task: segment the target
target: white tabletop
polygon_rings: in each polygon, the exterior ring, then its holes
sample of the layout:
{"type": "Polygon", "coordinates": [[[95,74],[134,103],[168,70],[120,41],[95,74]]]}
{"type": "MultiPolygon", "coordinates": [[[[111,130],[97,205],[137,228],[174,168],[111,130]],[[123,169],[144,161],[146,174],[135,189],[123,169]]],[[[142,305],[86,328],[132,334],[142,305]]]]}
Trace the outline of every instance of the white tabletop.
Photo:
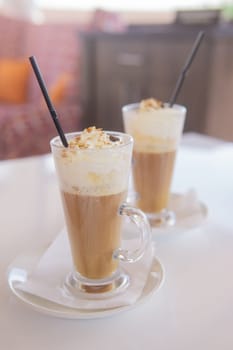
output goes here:
{"type": "Polygon", "coordinates": [[[208,350],[233,349],[233,222],[233,145],[198,135],[190,134],[184,137],[177,159],[173,184],[173,191],[182,193],[191,188],[196,190],[200,199],[208,206],[209,216],[204,226],[181,234],[158,236],[156,254],[164,266],[166,276],[163,286],[145,303],[128,311],[106,318],[90,320],[69,320],[50,317],[36,312],[17,300],[7,287],[6,271],[7,267],[15,257],[23,252],[46,246],[56,235],[64,225],[59,195],[50,155],[46,156],[0,162],[0,209],[1,213],[0,232],[0,349],[6,350],[77,349],[123,349],[192,350],[203,349],[208,350]]]}

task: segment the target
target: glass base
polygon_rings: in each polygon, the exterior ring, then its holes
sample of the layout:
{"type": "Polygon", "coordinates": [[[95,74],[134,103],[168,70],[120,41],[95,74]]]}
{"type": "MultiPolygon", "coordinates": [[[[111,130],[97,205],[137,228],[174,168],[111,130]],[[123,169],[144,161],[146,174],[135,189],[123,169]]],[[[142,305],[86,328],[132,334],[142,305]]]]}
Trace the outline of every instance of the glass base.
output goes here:
{"type": "Polygon", "coordinates": [[[82,276],[78,272],[73,272],[69,273],[65,281],[63,286],[65,291],[69,296],[76,297],[82,296],[82,298],[84,297],[87,299],[100,299],[110,297],[125,290],[129,285],[129,276],[122,270],[118,269],[113,275],[107,278],[103,279],[89,279],[82,276]]]}
{"type": "Polygon", "coordinates": [[[161,212],[157,213],[146,213],[148,219],[151,226],[154,227],[159,227],[174,226],[176,222],[176,216],[174,212],[167,209],[163,209],[161,212]]]}

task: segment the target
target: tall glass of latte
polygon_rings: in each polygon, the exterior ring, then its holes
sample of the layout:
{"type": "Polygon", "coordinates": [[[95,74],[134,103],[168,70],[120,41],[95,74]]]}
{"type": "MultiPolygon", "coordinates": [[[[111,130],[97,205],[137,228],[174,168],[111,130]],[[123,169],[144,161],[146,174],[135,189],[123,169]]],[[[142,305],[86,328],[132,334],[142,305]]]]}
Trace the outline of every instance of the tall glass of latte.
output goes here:
{"type": "Polygon", "coordinates": [[[134,186],[136,193],[137,206],[146,213],[152,226],[167,224],[172,226],[175,222],[175,215],[172,211],[168,210],[168,205],[170,194],[170,190],[174,169],[175,160],[178,146],[183,130],[186,113],[186,107],[179,105],[174,105],[170,107],[166,103],[153,99],[148,99],[135,104],[127,105],[123,107],[123,114],[124,126],[127,133],[131,134],[134,139],[133,162],[133,174],[134,186]]]}
{"type": "Polygon", "coordinates": [[[133,141],[131,136],[123,133],[111,132],[106,132],[91,126],[82,132],[67,134],[68,147],[64,148],[58,136],[51,141],[51,148],[55,163],[62,199],[66,224],[72,254],[74,270],[67,277],[64,285],[67,291],[75,295],[82,293],[93,295],[103,295],[121,290],[129,285],[129,278],[120,265],[118,261],[134,262],[142,257],[151,238],[150,226],[144,213],[137,209],[125,204],[132,155],[133,141]],[[137,225],[141,235],[138,247],[135,251],[124,250],[121,246],[121,230],[122,218],[125,214],[137,225]]]}

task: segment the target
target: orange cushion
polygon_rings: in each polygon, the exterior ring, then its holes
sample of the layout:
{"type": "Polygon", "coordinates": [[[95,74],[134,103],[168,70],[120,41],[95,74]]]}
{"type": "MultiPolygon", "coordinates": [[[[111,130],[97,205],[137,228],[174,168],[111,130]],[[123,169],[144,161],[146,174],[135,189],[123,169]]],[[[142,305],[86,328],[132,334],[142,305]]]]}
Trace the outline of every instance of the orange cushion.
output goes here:
{"type": "Polygon", "coordinates": [[[0,101],[4,102],[13,103],[22,103],[26,102],[27,98],[28,78],[29,78],[30,68],[29,62],[25,59],[1,59],[0,62],[0,101]]]}
{"type": "Polygon", "coordinates": [[[55,83],[50,87],[49,91],[49,95],[53,103],[58,104],[64,102],[64,101],[66,97],[68,87],[71,79],[71,75],[67,73],[64,73],[60,75],[55,83]]]}

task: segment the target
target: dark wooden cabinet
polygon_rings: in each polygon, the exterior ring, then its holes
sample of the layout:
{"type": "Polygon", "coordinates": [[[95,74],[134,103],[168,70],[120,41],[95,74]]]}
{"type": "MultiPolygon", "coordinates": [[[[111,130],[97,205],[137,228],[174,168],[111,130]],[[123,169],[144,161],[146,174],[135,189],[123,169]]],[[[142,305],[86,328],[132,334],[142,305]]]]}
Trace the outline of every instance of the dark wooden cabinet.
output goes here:
{"type": "MultiPolygon", "coordinates": [[[[157,26],[149,31],[129,31],[122,33],[82,33],[82,52],[81,85],[83,108],[83,126],[95,125],[110,130],[123,130],[121,109],[123,105],[139,101],[144,98],[154,97],[168,102],[177,79],[198,33],[201,28],[176,25],[167,25],[165,26],[157,26]]],[[[192,65],[176,103],[185,104],[188,110],[185,127],[186,131],[208,132],[208,105],[211,99],[210,92],[210,85],[212,81],[212,75],[216,64],[214,55],[216,43],[216,27],[206,28],[205,38],[192,65]]]]}

